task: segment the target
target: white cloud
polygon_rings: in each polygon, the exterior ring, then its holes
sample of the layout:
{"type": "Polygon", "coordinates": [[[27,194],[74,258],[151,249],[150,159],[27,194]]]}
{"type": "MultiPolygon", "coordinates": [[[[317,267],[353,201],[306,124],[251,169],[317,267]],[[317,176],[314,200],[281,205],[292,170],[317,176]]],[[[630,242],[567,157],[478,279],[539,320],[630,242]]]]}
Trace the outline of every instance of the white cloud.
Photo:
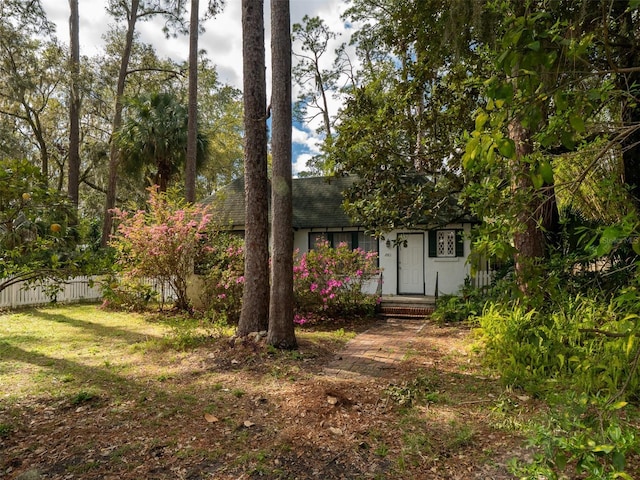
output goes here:
{"type": "MultiPolygon", "coordinates": [[[[204,23],[205,31],[199,38],[199,48],[206,51],[207,55],[216,66],[220,81],[242,89],[242,49],[241,0],[227,0],[224,10],[216,17],[204,23]]],[[[349,41],[349,33],[340,17],[346,7],[344,0],[291,0],[291,23],[301,23],[304,15],[319,16],[334,32],[342,34],[330,44],[329,52],[321,63],[324,68],[330,68],[333,61],[332,51],[340,44],[349,41]]],[[[81,54],[92,56],[101,52],[104,44],[102,37],[109,29],[109,24],[114,24],[113,18],[108,15],[105,9],[107,0],[92,0],[90,10],[88,6],[89,2],[80,2],[79,8],[80,20],[81,54]]],[[[188,56],[188,36],[166,39],[162,31],[163,22],[159,19],[147,22],[140,22],[137,27],[141,40],[152,45],[160,57],[169,57],[177,61],[185,61],[188,56]]],[[[299,152],[294,161],[294,171],[304,170],[306,161],[314,155],[319,153],[318,145],[321,140],[315,133],[323,120],[319,117],[304,126],[304,130],[293,127],[294,152],[299,152]]],[[[50,20],[57,24],[57,36],[64,43],[68,43],[69,30],[68,26],[69,12],[67,3],[56,0],[41,0],[50,20]]],[[[271,89],[270,52],[270,0],[265,0],[265,42],[267,91],[269,98],[271,89]]],[[[341,99],[329,98],[329,111],[331,115],[336,115],[342,103],[341,99]]],[[[294,100],[297,93],[294,86],[294,100]]]]}
{"type": "Polygon", "coordinates": [[[294,126],[292,130],[292,143],[299,145],[307,151],[314,155],[320,153],[319,145],[319,141],[318,137],[311,133],[307,131],[298,128],[294,126]]]}
{"type": "Polygon", "coordinates": [[[302,154],[294,158],[292,164],[292,172],[294,177],[298,176],[300,172],[307,170],[306,164],[308,160],[312,159],[312,155],[306,154],[302,154]]]}

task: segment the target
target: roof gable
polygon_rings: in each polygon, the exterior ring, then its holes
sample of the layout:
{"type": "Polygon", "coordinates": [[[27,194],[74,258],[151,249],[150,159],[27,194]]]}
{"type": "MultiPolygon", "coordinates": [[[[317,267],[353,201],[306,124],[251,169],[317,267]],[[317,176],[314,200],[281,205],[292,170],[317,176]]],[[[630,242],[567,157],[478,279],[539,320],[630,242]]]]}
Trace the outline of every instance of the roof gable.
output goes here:
{"type": "MultiPolygon", "coordinates": [[[[354,184],[355,177],[342,176],[344,177],[313,177],[293,178],[292,183],[293,227],[297,229],[306,228],[335,228],[355,226],[342,208],[343,192],[354,184]]],[[[204,199],[201,203],[213,206],[214,214],[219,222],[237,230],[243,230],[245,226],[245,205],[244,180],[240,178],[230,183],[216,194],[204,199]]]]}

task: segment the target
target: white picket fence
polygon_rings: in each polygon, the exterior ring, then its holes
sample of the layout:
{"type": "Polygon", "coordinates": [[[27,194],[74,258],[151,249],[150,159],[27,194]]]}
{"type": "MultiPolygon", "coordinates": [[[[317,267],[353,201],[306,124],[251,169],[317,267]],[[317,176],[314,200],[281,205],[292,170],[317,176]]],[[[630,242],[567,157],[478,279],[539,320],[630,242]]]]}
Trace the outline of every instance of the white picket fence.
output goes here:
{"type": "MultiPolygon", "coordinates": [[[[39,284],[33,285],[27,285],[23,282],[12,285],[0,292],[0,308],[14,308],[24,306],[32,306],[50,303],[54,300],[60,303],[87,301],[94,301],[99,300],[102,296],[99,284],[98,283],[99,277],[79,276],[63,282],[46,281],[43,286],[39,284]],[[52,298],[47,292],[47,287],[55,286],[59,289],[52,298]]],[[[0,279],[0,284],[4,281],[0,279]]]]}
{"type": "MultiPolygon", "coordinates": [[[[0,309],[48,304],[54,301],[58,303],[75,303],[85,301],[97,301],[103,299],[100,284],[101,276],[78,276],[62,282],[48,281],[42,284],[27,285],[23,282],[12,285],[0,292],[0,309]],[[47,286],[56,286],[58,289],[52,299],[48,292],[47,286]]],[[[149,279],[147,283],[157,291],[163,303],[175,299],[173,293],[168,285],[162,285],[149,279]]],[[[0,279],[0,284],[5,280],[0,279]]]]}
{"type": "MultiPolygon", "coordinates": [[[[100,276],[79,276],[57,284],[59,290],[53,299],[48,295],[46,285],[54,285],[54,281],[50,281],[44,285],[33,285],[27,286],[23,283],[14,284],[0,292],[0,309],[42,305],[50,303],[54,300],[58,303],[71,303],[85,301],[97,301],[101,299],[100,276]]],[[[472,280],[472,285],[477,288],[483,288],[490,285],[495,271],[477,271],[472,280]]],[[[163,285],[148,279],[148,283],[157,291],[162,302],[175,301],[175,297],[169,285],[163,285]]],[[[376,291],[380,280],[376,278],[367,285],[367,291],[376,291]]],[[[4,282],[0,278],[0,283],[4,282]]]]}
{"type": "Polygon", "coordinates": [[[482,271],[477,271],[474,276],[472,280],[472,286],[476,288],[485,288],[491,285],[495,274],[495,272],[490,270],[484,270],[482,271]]]}

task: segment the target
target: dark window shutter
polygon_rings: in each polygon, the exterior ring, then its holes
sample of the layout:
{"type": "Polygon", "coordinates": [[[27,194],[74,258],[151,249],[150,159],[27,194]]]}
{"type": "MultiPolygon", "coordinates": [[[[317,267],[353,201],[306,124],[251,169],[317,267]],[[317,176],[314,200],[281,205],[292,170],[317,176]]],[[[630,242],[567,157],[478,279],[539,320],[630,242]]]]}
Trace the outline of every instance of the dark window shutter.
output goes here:
{"type": "Polygon", "coordinates": [[[429,230],[428,233],[428,256],[431,257],[437,257],[437,231],[435,230],[429,230]]]}
{"type": "Polygon", "coordinates": [[[456,230],[456,240],[455,251],[456,257],[464,257],[464,239],[463,230],[456,230]]]}

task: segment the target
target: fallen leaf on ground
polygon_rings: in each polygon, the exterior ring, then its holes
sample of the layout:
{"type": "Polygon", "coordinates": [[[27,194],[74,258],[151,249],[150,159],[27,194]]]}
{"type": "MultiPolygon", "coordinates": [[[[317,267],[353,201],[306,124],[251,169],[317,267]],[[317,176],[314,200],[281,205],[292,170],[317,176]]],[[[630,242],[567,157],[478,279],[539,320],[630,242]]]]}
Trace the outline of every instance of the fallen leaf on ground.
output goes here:
{"type": "Polygon", "coordinates": [[[205,420],[210,423],[214,423],[219,421],[219,419],[213,415],[208,413],[204,415],[205,420]]]}

